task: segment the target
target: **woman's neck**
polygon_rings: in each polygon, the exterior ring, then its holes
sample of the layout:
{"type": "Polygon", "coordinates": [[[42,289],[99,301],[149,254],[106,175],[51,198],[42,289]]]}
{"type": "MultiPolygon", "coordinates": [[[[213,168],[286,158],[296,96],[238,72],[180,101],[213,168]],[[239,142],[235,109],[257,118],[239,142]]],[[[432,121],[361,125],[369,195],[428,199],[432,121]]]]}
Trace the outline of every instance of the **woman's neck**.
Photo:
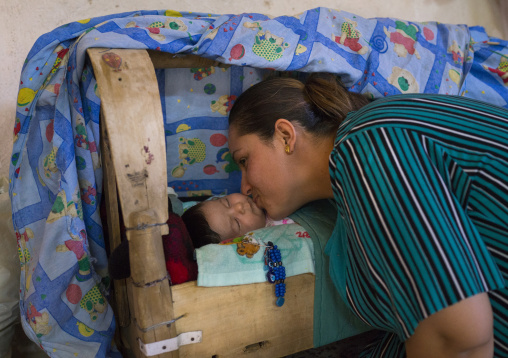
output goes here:
{"type": "Polygon", "coordinates": [[[308,197],[308,201],[312,201],[320,199],[333,198],[333,193],[329,171],[329,157],[333,148],[334,140],[333,137],[324,139],[322,138],[318,140],[307,141],[306,140],[301,152],[301,165],[304,169],[306,186],[305,187],[306,193],[304,195],[308,197]]]}

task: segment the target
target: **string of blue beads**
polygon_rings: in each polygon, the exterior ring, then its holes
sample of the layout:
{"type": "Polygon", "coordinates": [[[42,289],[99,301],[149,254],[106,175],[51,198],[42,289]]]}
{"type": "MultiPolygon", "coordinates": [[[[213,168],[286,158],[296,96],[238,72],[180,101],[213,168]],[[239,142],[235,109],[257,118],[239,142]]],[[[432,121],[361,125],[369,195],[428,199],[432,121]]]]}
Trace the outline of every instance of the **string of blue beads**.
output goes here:
{"type": "Polygon", "coordinates": [[[264,255],[265,261],[265,269],[269,270],[267,271],[267,280],[271,283],[275,283],[275,295],[277,298],[276,305],[280,307],[284,304],[285,300],[284,296],[286,291],[286,286],[284,281],[286,277],[285,267],[283,266],[281,254],[279,248],[270,241],[267,245],[264,255]]]}

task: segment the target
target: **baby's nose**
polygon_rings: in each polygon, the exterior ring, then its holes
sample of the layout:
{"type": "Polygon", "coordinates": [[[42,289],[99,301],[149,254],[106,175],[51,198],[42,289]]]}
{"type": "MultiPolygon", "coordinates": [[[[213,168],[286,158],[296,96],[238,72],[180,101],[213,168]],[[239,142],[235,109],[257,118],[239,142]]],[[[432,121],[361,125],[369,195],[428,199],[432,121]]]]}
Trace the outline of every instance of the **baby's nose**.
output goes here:
{"type": "Polygon", "coordinates": [[[243,214],[245,211],[245,203],[243,202],[236,202],[238,203],[234,204],[235,211],[237,211],[239,213],[243,214]]]}

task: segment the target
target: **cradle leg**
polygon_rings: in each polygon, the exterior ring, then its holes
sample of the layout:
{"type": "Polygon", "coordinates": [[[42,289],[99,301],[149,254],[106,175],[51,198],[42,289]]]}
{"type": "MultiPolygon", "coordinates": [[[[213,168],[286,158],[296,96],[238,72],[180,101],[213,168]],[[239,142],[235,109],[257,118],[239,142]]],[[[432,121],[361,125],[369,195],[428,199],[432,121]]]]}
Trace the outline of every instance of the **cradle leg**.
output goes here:
{"type": "MultiPolygon", "coordinates": [[[[153,210],[150,209],[132,214],[130,222],[135,224],[134,228],[127,228],[127,237],[129,241],[129,251],[131,266],[131,278],[127,284],[133,300],[130,300],[132,317],[135,317],[131,323],[136,341],[141,340],[144,344],[165,340],[176,336],[175,324],[165,323],[173,320],[173,304],[168,274],[166,270],[160,228],[157,224],[157,217],[153,210]]],[[[138,342],[132,342],[132,349],[137,357],[144,357],[139,348],[138,342]]],[[[178,350],[156,356],[158,357],[178,357],[178,350]]]]}

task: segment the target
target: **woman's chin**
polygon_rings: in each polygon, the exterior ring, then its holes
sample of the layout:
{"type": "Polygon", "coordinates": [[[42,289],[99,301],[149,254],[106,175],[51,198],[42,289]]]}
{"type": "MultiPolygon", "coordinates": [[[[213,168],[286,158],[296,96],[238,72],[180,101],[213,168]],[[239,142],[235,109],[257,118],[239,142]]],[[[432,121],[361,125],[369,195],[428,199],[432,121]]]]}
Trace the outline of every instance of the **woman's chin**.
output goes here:
{"type": "Polygon", "coordinates": [[[280,213],[274,212],[273,214],[267,211],[266,210],[266,215],[270,218],[275,221],[278,221],[283,219],[287,217],[287,215],[283,215],[285,214],[278,212],[280,213]]]}

